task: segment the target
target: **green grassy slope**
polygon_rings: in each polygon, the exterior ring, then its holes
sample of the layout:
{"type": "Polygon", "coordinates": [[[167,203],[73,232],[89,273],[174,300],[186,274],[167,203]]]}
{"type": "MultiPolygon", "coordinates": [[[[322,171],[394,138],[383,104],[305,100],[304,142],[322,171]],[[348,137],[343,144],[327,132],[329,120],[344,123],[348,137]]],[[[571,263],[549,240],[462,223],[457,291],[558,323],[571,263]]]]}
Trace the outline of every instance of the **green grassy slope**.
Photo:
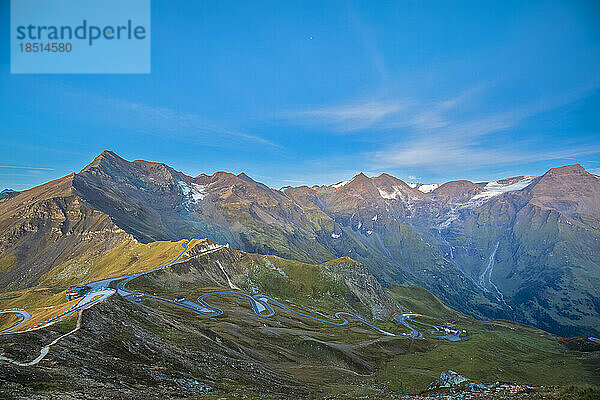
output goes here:
{"type": "Polygon", "coordinates": [[[502,320],[488,321],[480,321],[463,315],[447,307],[433,295],[422,288],[410,286],[393,286],[388,292],[392,298],[400,302],[412,311],[433,317],[441,324],[452,324],[469,331],[471,337],[459,342],[435,341],[435,346],[431,351],[397,356],[379,372],[379,377],[398,390],[413,392],[421,390],[438,377],[440,372],[450,369],[458,372],[472,379],[485,382],[498,380],[535,385],[560,385],[583,384],[600,385],[600,359],[597,354],[569,351],[561,342],[561,338],[538,329],[512,322],[502,320]]]}
{"type": "MultiPolygon", "coordinates": [[[[408,332],[404,327],[391,321],[394,310],[407,309],[427,316],[416,320],[466,329],[472,336],[457,343],[434,338],[427,334],[421,339],[385,336],[354,321],[347,326],[330,326],[280,310],[272,317],[264,318],[254,315],[247,300],[231,296],[211,296],[209,303],[226,311],[217,318],[201,317],[189,311],[150,299],[137,304],[116,297],[86,312],[92,316],[90,323],[104,334],[101,345],[95,330],[79,333],[85,337],[82,346],[98,346],[94,353],[101,368],[111,369],[116,357],[119,364],[136,369],[148,362],[160,365],[164,374],[175,376],[200,361],[215,363],[214,369],[197,368],[193,374],[219,388],[221,398],[232,398],[242,393],[270,393],[279,389],[270,386],[265,390],[264,371],[283,377],[288,390],[303,393],[301,397],[316,398],[325,396],[383,398],[399,394],[421,392],[445,370],[451,369],[475,380],[486,382],[498,380],[537,385],[600,384],[600,362],[596,353],[568,350],[560,338],[537,329],[506,321],[478,321],[449,308],[427,290],[414,286],[391,286],[384,292],[360,264],[348,258],[339,259],[320,265],[315,265],[228,249],[223,249],[161,270],[132,281],[130,287],[169,298],[182,295],[194,300],[200,294],[217,289],[237,287],[249,293],[265,293],[291,303],[290,307],[311,314],[318,311],[331,317],[337,311],[356,312],[368,319],[374,318],[379,327],[398,334],[408,332]],[[180,355],[176,364],[164,364],[160,351],[180,355]],[[138,351],[139,342],[154,347],[153,352],[138,351]],[[378,307],[389,310],[387,314],[377,313],[378,307]],[[136,336],[130,332],[135,325],[136,336]]],[[[119,249],[93,260],[93,267],[103,274],[112,274],[133,269],[144,270],[171,256],[179,243],[166,243],[119,249]],[[130,263],[134,253],[139,263],[130,263]]],[[[3,305],[52,305],[61,309],[65,306],[62,293],[40,288],[19,293],[2,294],[0,301],[3,305]]],[[[65,270],[61,269],[46,277],[45,282],[62,285],[58,279],[65,270]]],[[[75,372],[55,370],[63,380],[75,372]]],[[[191,249],[188,255],[199,254],[202,245],[191,249]]],[[[63,322],[64,330],[72,326],[73,320],[63,322]]],[[[6,324],[11,322],[10,316],[1,320],[6,324]]]]}

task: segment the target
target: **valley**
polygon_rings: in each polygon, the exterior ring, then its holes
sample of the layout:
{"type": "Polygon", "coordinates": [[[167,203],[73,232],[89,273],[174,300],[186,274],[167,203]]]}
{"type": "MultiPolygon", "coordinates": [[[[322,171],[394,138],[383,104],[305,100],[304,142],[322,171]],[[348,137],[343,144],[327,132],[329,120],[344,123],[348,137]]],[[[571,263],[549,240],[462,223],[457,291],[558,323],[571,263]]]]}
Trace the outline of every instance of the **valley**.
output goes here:
{"type": "Polygon", "coordinates": [[[270,188],[242,174],[220,173],[190,177],[161,163],[125,160],[111,152],[104,152],[80,172],[0,199],[0,311],[0,393],[7,398],[43,398],[58,392],[97,398],[254,398],[264,394],[277,398],[386,398],[422,392],[444,371],[455,370],[478,382],[504,381],[533,386],[599,385],[598,311],[598,206],[599,178],[574,165],[555,169],[540,177],[518,177],[490,183],[451,182],[421,191],[387,174],[371,178],[361,174],[346,182],[330,186],[270,188]],[[87,291],[72,301],[65,298],[70,285],[83,285],[87,291]],[[554,188],[567,183],[573,187],[567,192],[554,188]]]}
{"type": "MultiPolygon", "coordinates": [[[[117,395],[111,376],[118,377],[118,391],[130,398],[154,398],[157,393],[143,391],[137,382],[156,382],[161,391],[172,387],[189,395],[218,393],[217,397],[268,392],[279,398],[330,395],[349,393],[383,399],[390,394],[423,390],[428,383],[426,376],[417,379],[412,370],[421,356],[443,369],[448,366],[472,373],[477,378],[489,380],[500,379],[540,384],[550,381],[568,383],[582,378],[591,383],[596,383],[593,359],[580,365],[579,354],[566,355],[560,351],[559,339],[527,327],[500,321],[487,323],[468,318],[448,308],[422,288],[394,287],[387,293],[380,293],[383,299],[393,300],[391,304],[406,305],[418,313],[400,312],[404,326],[380,319],[372,321],[376,326],[351,318],[338,322],[330,318],[336,306],[352,309],[368,318],[368,309],[361,303],[346,303],[347,294],[334,300],[320,290],[306,292],[321,296],[297,295],[293,302],[225,290],[207,302],[197,301],[208,310],[204,317],[198,318],[199,310],[177,300],[178,295],[205,292],[214,294],[219,283],[228,281],[221,271],[209,266],[223,264],[235,284],[252,292],[269,282],[269,287],[278,288],[273,284],[288,274],[297,283],[309,284],[313,290],[321,285],[318,280],[296,280],[294,268],[298,263],[270,257],[248,255],[203,241],[191,242],[173,262],[130,275],[137,277],[124,286],[119,279],[108,281],[119,292],[93,303],[83,300],[96,298],[96,294],[106,289],[106,279],[84,298],[72,301],[70,310],[84,312],[76,343],[72,336],[63,338],[75,321],[69,312],[61,314],[65,319],[47,327],[0,338],[3,348],[17,364],[9,363],[3,377],[22,393],[28,393],[33,397],[58,390],[101,397],[117,395]],[[468,365],[474,355],[489,357],[488,351],[493,349],[494,355],[485,365],[502,365],[503,357],[514,357],[519,346],[530,343],[519,358],[528,363],[545,363],[548,356],[579,374],[559,378],[549,370],[530,370],[536,374],[518,377],[519,363],[504,373],[493,368],[477,372],[468,365]],[[50,341],[63,340],[51,349],[35,370],[14,369],[36,353],[36,342],[50,341]],[[466,328],[461,341],[442,339],[431,329],[433,320],[438,324],[466,328]],[[95,384],[91,389],[84,389],[84,383],[72,371],[88,367],[90,354],[94,356],[95,384]],[[321,369],[326,367],[335,374],[321,383],[321,390],[314,386],[316,376],[309,373],[310,369],[321,369]],[[257,279],[242,267],[250,260],[263,262],[261,279],[257,279]],[[53,383],[42,391],[25,383],[33,377],[35,381],[51,379],[53,383]],[[193,354],[211,347],[210,354],[193,361],[181,352],[184,348],[193,354]],[[267,384],[259,375],[278,374],[276,388],[267,384]],[[179,356],[173,368],[164,363],[176,361],[159,347],[179,356]],[[140,381],[125,376],[133,367],[140,381]],[[65,353],[75,350],[83,358],[75,359],[65,353]],[[118,371],[107,374],[116,362],[122,365],[118,371]],[[202,332],[202,339],[196,342],[188,340],[202,332]],[[280,308],[281,313],[272,312],[272,305],[280,308]],[[197,363],[204,365],[201,370],[195,370],[197,363]],[[61,367],[67,359],[71,367],[61,367]],[[236,369],[247,372],[236,376],[236,369]],[[405,359],[400,370],[397,362],[405,359]],[[395,377],[401,370],[404,378],[395,377]],[[208,283],[214,288],[201,288],[208,283]]],[[[168,391],[159,396],[171,396],[168,391]]]]}

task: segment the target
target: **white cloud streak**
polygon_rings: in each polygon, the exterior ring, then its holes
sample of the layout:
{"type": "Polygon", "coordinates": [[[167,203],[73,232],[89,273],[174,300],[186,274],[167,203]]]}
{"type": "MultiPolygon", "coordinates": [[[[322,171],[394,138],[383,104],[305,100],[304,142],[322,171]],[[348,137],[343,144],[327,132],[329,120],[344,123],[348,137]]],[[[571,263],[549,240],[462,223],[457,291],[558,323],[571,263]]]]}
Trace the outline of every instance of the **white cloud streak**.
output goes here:
{"type": "Polygon", "coordinates": [[[94,107],[95,111],[92,115],[104,116],[111,115],[110,119],[102,118],[100,122],[123,128],[143,134],[159,137],[168,137],[185,142],[196,142],[201,141],[203,145],[217,147],[234,147],[242,144],[259,144],[267,147],[281,149],[280,145],[263,137],[234,129],[226,128],[201,116],[197,113],[186,111],[171,107],[166,107],[131,101],[116,98],[77,92],[68,92],[74,99],[94,107]],[[100,108],[104,112],[96,112],[100,108]]]}
{"type": "Polygon", "coordinates": [[[600,153],[600,146],[591,147],[587,146],[577,146],[554,151],[521,151],[510,146],[494,149],[464,146],[460,144],[447,142],[434,145],[427,143],[413,144],[403,148],[399,146],[371,154],[376,168],[405,167],[422,167],[436,172],[451,167],[460,167],[470,169],[516,163],[557,160],[583,156],[600,153]]]}
{"type": "MultiPolygon", "coordinates": [[[[409,167],[419,167],[439,172],[448,167],[457,167],[471,169],[515,163],[556,160],[595,154],[600,152],[600,146],[578,145],[565,146],[557,151],[524,141],[489,144],[486,140],[488,136],[517,126],[528,117],[563,106],[581,98],[589,93],[589,87],[536,103],[523,105],[509,110],[488,114],[480,117],[453,121],[448,119],[446,124],[437,128],[425,129],[417,127],[416,131],[421,134],[403,143],[397,143],[367,155],[376,168],[409,167]]],[[[452,105],[443,110],[450,111],[461,102],[451,102],[452,105]]]]}
{"type": "Polygon", "coordinates": [[[136,114],[135,117],[137,121],[146,121],[152,123],[156,129],[147,130],[148,134],[154,132],[160,136],[167,132],[181,135],[183,130],[185,135],[196,135],[214,139],[227,138],[234,138],[278,148],[282,147],[273,142],[259,136],[220,127],[208,122],[196,114],[164,107],[155,106],[139,103],[120,101],[121,106],[136,114]]]}
{"type": "Polygon", "coordinates": [[[350,7],[349,12],[349,21],[355,32],[359,43],[369,58],[373,69],[378,75],[381,80],[385,82],[389,80],[389,76],[386,65],[385,59],[378,47],[376,38],[372,31],[372,29],[365,23],[362,20],[354,10],[350,7]]]}
{"type": "Polygon", "coordinates": [[[360,101],[334,106],[323,106],[305,110],[282,112],[279,117],[301,124],[325,127],[343,133],[351,133],[357,131],[369,129],[388,130],[403,128],[412,128],[416,130],[437,129],[445,127],[452,123],[447,114],[461,104],[468,101],[480,91],[483,86],[475,86],[454,97],[437,101],[422,101],[412,98],[384,99],[360,101]]]}
{"type": "Polygon", "coordinates": [[[380,121],[391,115],[396,115],[403,111],[407,111],[410,107],[408,103],[400,101],[389,102],[383,101],[367,101],[369,102],[351,104],[331,107],[326,107],[303,111],[280,113],[283,118],[302,122],[308,124],[316,124],[330,126],[341,132],[349,132],[366,129],[372,127],[380,121]]]}
{"type": "Polygon", "coordinates": [[[594,154],[600,152],[600,147],[576,146],[564,147],[559,150],[544,149],[523,141],[519,143],[490,143],[489,136],[514,128],[531,116],[569,104],[586,96],[599,85],[593,85],[533,103],[517,105],[513,108],[484,114],[478,113],[470,115],[464,111],[471,109],[483,86],[473,87],[453,97],[433,102],[427,102],[410,99],[379,101],[368,101],[330,107],[323,107],[286,114],[290,119],[303,123],[318,124],[345,134],[368,131],[375,135],[379,131],[385,131],[402,133],[402,141],[388,144],[383,149],[365,154],[370,169],[379,169],[409,167],[420,167],[437,173],[450,166],[471,169],[518,162],[530,162],[546,160],[555,160],[594,154]]]}
{"type": "Polygon", "coordinates": [[[0,165],[0,168],[15,169],[22,169],[36,171],[54,171],[54,169],[53,168],[39,167],[19,166],[13,165],[0,165]]]}

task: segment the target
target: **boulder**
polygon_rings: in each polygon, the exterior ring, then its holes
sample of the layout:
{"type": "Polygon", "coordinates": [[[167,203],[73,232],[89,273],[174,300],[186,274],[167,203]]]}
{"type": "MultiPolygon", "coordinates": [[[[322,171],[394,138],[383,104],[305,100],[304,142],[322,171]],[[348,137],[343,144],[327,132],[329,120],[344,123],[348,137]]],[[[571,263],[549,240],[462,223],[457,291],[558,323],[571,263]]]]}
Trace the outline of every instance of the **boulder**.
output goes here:
{"type": "Polygon", "coordinates": [[[469,381],[469,379],[451,370],[441,372],[439,380],[432,382],[427,389],[429,390],[441,388],[445,388],[454,387],[460,385],[461,383],[469,381]]]}

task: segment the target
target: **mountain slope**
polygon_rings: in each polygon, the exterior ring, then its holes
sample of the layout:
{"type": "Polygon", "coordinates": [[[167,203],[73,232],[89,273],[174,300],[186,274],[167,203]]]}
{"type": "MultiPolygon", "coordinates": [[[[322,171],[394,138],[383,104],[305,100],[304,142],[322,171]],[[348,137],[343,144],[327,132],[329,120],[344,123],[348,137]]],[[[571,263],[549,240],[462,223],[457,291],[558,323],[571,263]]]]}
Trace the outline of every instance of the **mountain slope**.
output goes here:
{"type": "Polygon", "coordinates": [[[86,252],[105,252],[116,246],[121,240],[126,240],[128,235],[114,224],[108,215],[86,206],[81,198],[75,194],[73,187],[73,174],[26,191],[20,192],[10,198],[0,202],[0,286],[6,290],[15,290],[31,286],[37,282],[41,276],[54,267],[86,252]]]}
{"type": "Polygon", "coordinates": [[[336,254],[347,254],[369,267],[372,273],[387,284],[400,283],[423,286],[437,294],[450,306],[480,317],[498,317],[507,315],[502,305],[495,304],[466,276],[443,256],[423,237],[411,226],[411,219],[428,200],[427,195],[412,188],[402,181],[387,174],[372,178],[359,174],[346,184],[334,190],[287,188],[284,193],[294,193],[295,198],[301,193],[306,201],[312,201],[334,220],[339,227],[327,240],[336,254]]]}
{"type": "Polygon", "coordinates": [[[503,193],[491,198],[479,206],[464,209],[463,215],[439,230],[440,248],[451,246],[453,260],[501,302],[511,305],[513,311],[510,317],[565,335],[580,333],[598,335],[600,323],[600,285],[600,222],[599,217],[600,181],[577,164],[550,170],[542,176],[531,180],[530,184],[521,190],[503,193]]]}
{"type": "Polygon", "coordinates": [[[139,160],[130,162],[106,150],[80,172],[36,188],[0,200],[0,230],[1,235],[0,280],[15,289],[32,285],[52,267],[91,253],[107,251],[128,240],[150,243],[159,240],[175,241],[182,238],[205,237],[243,251],[274,255],[307,263],[320,264],[328,260],[348,256],[363,264],[384,286],[392,284],[414,284],[428,289],[453,308],[480,318],[511,318],[564,334],[600,335],[599,285],[600,179],[577,165],[552,169],[542,176],[521,176],[489,182],[452,181],[425,193],[388,174],[372,177],[361,174],[346,182],[330,186],[271,188],[243,174],[236,175],[224,172],[190,177],[164,164],[139,160]]]}
{"type": "Polygon", "coordinates": [[[311,263],[318,263],[347,255],[363,263],[383,282],[408,283],[418,284],[433,290],[451,305],[479,316],[502,315],[503,311],[488,300],[480,290],[420,239],[410,226],[399,220],[411,212],[412,204],[426,196],[386,173],[374,179],[361,174],[336,190],[317,190],[305,187],[274,190],[242,174],[238,176],[226,172],[190,177],[163,164],[140,161],[129,162],[106,150],[73,178],[73,186],[89,206],[110,215],[117,225],[141,241],[174,240],[184,237],[206,237],[244,251],[275,255],[311,263]]]}
{"type": "Polygon", "coordinates": [[[246,177],[223,172],[218,172],[210,176],[200,175],[194,178],[182,174],[163,164],[143,161],[129,162],[106,150],[75,177],[73,183],[75,188],[86,200],[89,205],[112,216],[117,224],[141,241],[146,242],[157,240],[176,240],[183,237],[209,237],[221,243],[230,243],[233,247],[251,251],[276,254],[305,261],[315,259],[321,261],[334,258],[332,254],[322,247],[309,244],[310,239],[319,233],[312,223],[293,202],[282,194],[246,177]]]}

